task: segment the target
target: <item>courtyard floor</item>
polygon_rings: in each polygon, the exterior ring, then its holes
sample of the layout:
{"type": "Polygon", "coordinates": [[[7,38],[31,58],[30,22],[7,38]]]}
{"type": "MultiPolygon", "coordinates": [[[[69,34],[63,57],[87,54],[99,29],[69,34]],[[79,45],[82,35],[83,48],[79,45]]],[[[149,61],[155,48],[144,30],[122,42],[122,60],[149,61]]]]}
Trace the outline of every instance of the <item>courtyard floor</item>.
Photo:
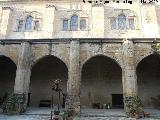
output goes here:
{"type": "MultiPolygon", "coordinates": [[[[135,120],[137,119],[126,118],[123,109],[108,109],[110,110],[102,109],[82,109],[82,113],[80,118],[76,118],[73,120],[135,120]]],[[[28,108],[27,112],[21,115],[17,115],[9,116],[2,114],[2,111],[0,111],[0,120],[49,120],[50,118],[50,109],[48,108],[28,108]]],[[[151,115],[151,117],[149,118],[144,119],[146,120],[160,120],[160,110],[152,109],[145,109],[145,111],[150,113],[151,115]]],[[[141,118],[140,120],[142,120],[141,118]]]]}

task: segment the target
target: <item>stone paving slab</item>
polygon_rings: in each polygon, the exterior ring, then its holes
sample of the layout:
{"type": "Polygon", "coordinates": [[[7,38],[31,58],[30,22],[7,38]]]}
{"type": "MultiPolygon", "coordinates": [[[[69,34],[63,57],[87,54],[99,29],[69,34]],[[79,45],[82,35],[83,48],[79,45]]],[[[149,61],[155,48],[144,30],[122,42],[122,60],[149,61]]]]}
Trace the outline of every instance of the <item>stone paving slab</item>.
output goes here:
{"type": "MultiPolygon", "coordinates": [[[[84,109],[82,112],[82,116],[79,118],[74,118],[74,120],[135,120],[137,119],[131,118],[126,118],[124,113],[122,109],[118,109],[104,110],[88,109],[84,109]]],[[[0,120],[49,120],[50,118],[50,108],[30,108],[22,115],[18,115],[8,116],[3,114],[1,110],[0,111],[0,120]]],[[[144,110],[147,111],[151,113],[151,118],[139,119],[138,120],[160,120],[160,111],[158,110],[150,109],[146,110],[148,109],[144,110]]]]}
{"type": "MultiPolygon", "coordinates": [[[[0,120],[50,120],[50,117],[49,116],[39,115],[18,115],[10,116],[4,115],[0,115],[0,120]]],[[[74,118],[74,120],[136,120],[135,118],[131,118],[119,117],[82,117],[80,118],[74,118]]],[[[160,118],[146,118],[144,119],[137,119],[140,120],[160,120],[160,118]]]]}

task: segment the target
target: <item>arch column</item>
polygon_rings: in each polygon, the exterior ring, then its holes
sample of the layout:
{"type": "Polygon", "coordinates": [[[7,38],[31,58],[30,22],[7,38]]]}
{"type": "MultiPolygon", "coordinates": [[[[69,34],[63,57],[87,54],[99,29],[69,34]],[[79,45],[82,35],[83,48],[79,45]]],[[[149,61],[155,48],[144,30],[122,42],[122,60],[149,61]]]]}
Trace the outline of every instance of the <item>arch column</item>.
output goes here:
{"type": "Polygon", "coordinates": [[[69,77],[67,85],[67,95],[68,95],[67,97],[66,106],[68,110],[72,109],[72,111],[73,109],[76,115],[80,115],[80,76],[79,59],[79,41],[77,40],[73,40],[75,41],[71,41],[70,45],[70,49],[69,64],[68,79],[69,77]]]}
{"type": "Polygon", "coordinates": [[[137,79],[136,70],[134,62],[134,46],[133,41],[125,40],[123,44],[123,71],[122,75],[124,76],[122,76],[123,82],[123,88],[124,100],[125,110],[127,115],[129,115],[131,111],[132,108],[130,108],[133,104],[137,104],[135,103],[135,99],[137,99],[137,79]],[[130,105],[130,107],[127,106],[130,105]]]}
{"type": "Polygon", "coordinates": [[[19,99],[23,99],[23,108],[26,109],[27,105],[28,94],[29,86],[31,71],[31,46],[29,42],[22,42],[20,48],[19,47],[18,60],[17,69],[16,73],[15,84],[14,89],[14,93],[17,94],[19,99]]]}
{"type": "Polygon", "coordinates": [[[123,44],[123,91],[125,92],[123,92],[125,96],[137,96],[137,79],[136,70],[134,62],[134,46],[132,41],[126,40],[125,40],[123,44]]]}

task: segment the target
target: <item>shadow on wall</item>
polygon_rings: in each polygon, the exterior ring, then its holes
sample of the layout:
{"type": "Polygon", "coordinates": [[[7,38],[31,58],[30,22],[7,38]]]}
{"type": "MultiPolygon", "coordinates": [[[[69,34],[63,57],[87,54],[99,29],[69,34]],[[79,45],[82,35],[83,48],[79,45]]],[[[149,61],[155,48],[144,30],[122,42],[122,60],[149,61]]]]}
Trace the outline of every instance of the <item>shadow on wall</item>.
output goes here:
{"type": "Polygon", "coordinates": [[[93,107],[94,104],[99,104],[103,105],[104,104],[108,104],[112,105],[112,94],[122,94],[122,73],[121,69],[117,63],[113,60],[107,57],[103,56],[97,56],[90,59],[83,65],[82,72],[81,91],[81,105],[84,106],[93,107]]]}
{"type": "Polygon", "coordinates": [[[160,82],[160,56],[158,55],[151,55],[145,58],[138,64],[137,69],[138,91],[139,96],[141,99],[144,106],[145,107],[154,107],[154,103],[155,104],[151,98],[157,98],[158,94],[159,96],[160,86],[159,88],[160,82]]]}
{"type": "Polygon", "coordinates": [[[2,102],[3,98],[7,93],[10,94],[14,92],[14,86],[15,82],[16,70],[17,68],[15,63],[9,58],[4,56],[0,56],[0,102],[2,102]]]}
{"type": "MultiPolygon", "coordinates": [[[[58,78],[62,80],[62,88],[64,93],[66,93],[67,85],[68,74],[68,70],[65,64],[59,59],[53,56],[48,56],[41,59],[33,66],[32,70],[30,86],[30,94],[31,92],[30,99],[30,105],[33,106],[37,106],[39,105],[41,100],[51,100],[51,96],[52,92],[51,87],[52,89],[52,82],[58,78]]],[[[58,97],[57,93],[54,93],[54,97],[53,100],[54,104],[57,104],[58,102],[58,97]]]]}

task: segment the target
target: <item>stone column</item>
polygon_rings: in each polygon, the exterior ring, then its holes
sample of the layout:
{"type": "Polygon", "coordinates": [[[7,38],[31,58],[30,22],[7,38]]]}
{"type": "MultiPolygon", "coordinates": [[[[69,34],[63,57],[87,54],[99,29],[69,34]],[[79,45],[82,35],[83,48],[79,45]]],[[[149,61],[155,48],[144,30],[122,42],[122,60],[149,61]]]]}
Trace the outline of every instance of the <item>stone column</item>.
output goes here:
{"type": "Polygon", "coordinates": [[[67,110],[71,109],[74,110],[74,111],[76,115],[80,115],[80,76],[79,59],[79,43],[78,39],[77,41],[73,40],[75,41],[71,41],[70,46],[70,54],[69,61],[70,59],[69,65],[69,69],[68,73],[69,77],[67,85],[67,95],[68,95],[66,104],[67,110]]]}
{"type": "Polygon", "coordinates": [[[31,72],[31,46],[29,42],[22,42],[20,47],[19,50],[18,57],[18,61],[16,75],[15,81],[14,92],[16,94],[19,96],[22,96],[19,98],[24,99],[23,104],[23,109],[25,110],[27,106],[28,93],[29,89],[30,78],[31,72]]]}
{"type": "Polygon", "coordinates": [[[122,72],[123,76],[123,87],[124,101],[125,109],[127,116],[132,117],[133,108],[134,109],[136,108],[137,113],[139,111],[141,106],[140,104],[141,102],[137,94],[137,81],[136,70],[134,62],[134,46],[133,41],[125,40],[124,39],[123,48],[123,74],[122,72]]]}
{"type": "Polygon", "coordinates": [[[137,82],[136,69],[134,63],[134,46],[132,41],[126,40],[125,40],[123,44],[123,87],[124,95],[127,96],[133,96],[137,95],[137,82]]]}

